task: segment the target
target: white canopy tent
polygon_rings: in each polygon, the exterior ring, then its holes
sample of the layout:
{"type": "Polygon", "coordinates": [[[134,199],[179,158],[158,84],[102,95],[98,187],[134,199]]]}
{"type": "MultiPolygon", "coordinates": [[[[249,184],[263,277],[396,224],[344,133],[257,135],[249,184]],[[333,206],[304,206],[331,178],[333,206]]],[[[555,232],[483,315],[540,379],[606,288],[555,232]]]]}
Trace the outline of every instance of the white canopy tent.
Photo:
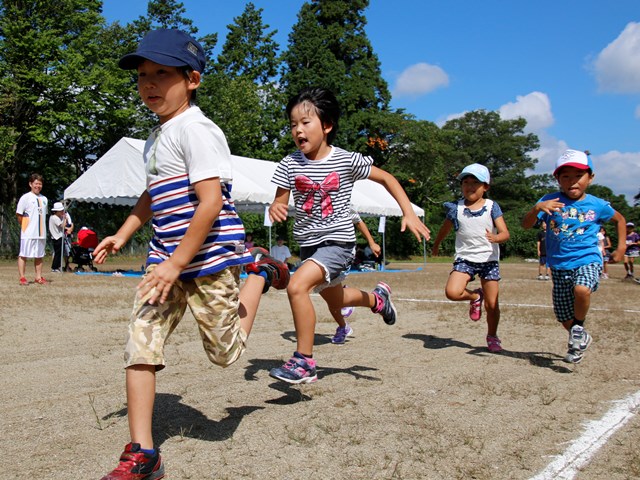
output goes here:
{"type": "MultiPolygon", "coordinates": [[[[146,187],[143,153],[145,141],[125,137],[120,140],[64,191],[65,204],[74,201],[133,206],[146,187]]],[[[273,201],[276,191],[276,185],[270,182],[277,164],[273,162],[232,155],[233,167],[232,196],[238,211],[265,213],[265,207],[273,201]]],[[[355,182],[351,200],[352,207],[362,216],[402,216],[402,212],[396,201],[383,186],[370,180],[355,182]]],[[[412,204],[415,213],[420,217],[424,217],[424,210],[412,204]]],[[[384,229],[382,229],[383,260],[386,260],[384,229]]],[[[426,263],[426,245],[423,241],[423,253],[426,263]]],[[[271,243],[271,228],[269,228],[269,243],[271,243]]],[[[289,210],[293,211],[292,197],[289,210]]]]}
{"type": "MultiPolygon", "coordinates": [[[[63,192],[65,202],[78,201],[119,205],[134,205],[145,188],[145,174],[142,154],[145,141],[125,137],[119,141],[63,192]]],[[[270,181],[277,163],[232,155],[234,175],[232,193],[238,211],[264,212],[264,205],[269,205],[274,199],[276,186],[270,181]]],[[[362,215],[375,216],[401,216],[402,212],[397,203],[384,187],[370,180],[356,182],[352,195],[352,207],[362,215]]],[[[424,210],[414,205],[413,209],[419,217],[424,217],[424,210]]]]}

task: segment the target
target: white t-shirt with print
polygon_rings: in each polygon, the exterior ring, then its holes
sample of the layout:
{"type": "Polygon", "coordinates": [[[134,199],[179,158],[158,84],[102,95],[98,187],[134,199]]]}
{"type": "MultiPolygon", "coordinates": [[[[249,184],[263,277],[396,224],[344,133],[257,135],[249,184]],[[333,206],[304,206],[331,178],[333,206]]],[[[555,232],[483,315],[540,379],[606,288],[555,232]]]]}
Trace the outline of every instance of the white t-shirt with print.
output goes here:
{"type": "Polygon", "coordinates": [[[46,225],[45,221],[47,212],[48,199],[41,194],[36,195],[32,191],[22,195],[17,204],[16,213],[22,216],[21,235],[21,239],[46,239],[46,225]]]}

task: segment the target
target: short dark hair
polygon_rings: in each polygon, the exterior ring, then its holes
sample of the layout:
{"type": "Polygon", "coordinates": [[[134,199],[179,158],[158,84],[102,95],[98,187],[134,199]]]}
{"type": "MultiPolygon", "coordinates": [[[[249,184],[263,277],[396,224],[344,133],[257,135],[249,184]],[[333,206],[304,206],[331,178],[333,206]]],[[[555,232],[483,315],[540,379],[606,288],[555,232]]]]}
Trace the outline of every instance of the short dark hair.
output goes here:
{"type": "Polygon", "coordinates": [[[37,180],[41,182],[43,182],[43,177],[41,174],[37,173],[32,173],[29,177],[29,183],[31,183],[37,180]]]}
{"type": "Polygon", "coordinates": [[[330,91],[326,89],[318,87],[307,87],[290,99],[286,107],[286,114],[290,121],[292,110],[298,105],[307,102],[313,105],[320,120],[323,126],[329,126],[333,127],[326,137],[330,145],[335,139],[338,127],[339,119],[341,113],[339,104],[334,94],[330,91]]]}
{"type": "MultiPolygon", "coordinates": [[[[181,72],[186,79],[186,80],[190,81],[191,79],[191,73],[195,70],[189,66],[184,66],[182,67],[177,67],[181,72]]],[[[191,104],[195,104],[196,99],[197,95],[197,89],[193,89],[195,90],[191,90],[190,101],[191,104]]]]}

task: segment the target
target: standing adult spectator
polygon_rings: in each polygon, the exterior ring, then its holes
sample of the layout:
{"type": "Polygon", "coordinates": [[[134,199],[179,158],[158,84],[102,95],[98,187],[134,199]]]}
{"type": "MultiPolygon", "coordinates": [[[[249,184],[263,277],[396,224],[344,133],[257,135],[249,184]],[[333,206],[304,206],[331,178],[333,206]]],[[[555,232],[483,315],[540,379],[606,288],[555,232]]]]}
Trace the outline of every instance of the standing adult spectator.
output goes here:
{"type": "Polygon", "coordinates": [[[45,253],[46,233],[46,218],[48,201],[46,197],[40,193],[43,186],[43,176],[37,173],[32,173],[29,178],[30,192],[26,193],[19,199],[16,210],[16,217],[21,229],[20,249],[18,259],[19,281],[20,285],[29,285],[25,275],[27,258],[34,258],[35,283],[46,285],[47,281],[42,276],[42,259],[45,253]]]}
{"type": "Polygon", "coordinates": [[[53,272],[60,272],[62,263],[63,251],[63,243],[65,235],[66,223],[66,219],[64,207],[61,202],[56,202],[51,210],[52,214],[49,219],[49,232],[52,240],[53,248],[53,259],[51,268],[53,272]]]}

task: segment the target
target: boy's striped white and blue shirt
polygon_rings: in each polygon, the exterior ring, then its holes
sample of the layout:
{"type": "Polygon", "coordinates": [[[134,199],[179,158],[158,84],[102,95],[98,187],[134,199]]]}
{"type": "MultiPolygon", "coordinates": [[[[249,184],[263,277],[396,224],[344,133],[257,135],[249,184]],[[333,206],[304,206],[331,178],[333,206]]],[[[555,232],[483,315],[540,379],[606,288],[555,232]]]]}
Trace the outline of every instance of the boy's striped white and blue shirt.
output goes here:
{"type": "Polygon", "coordinates": [[[223,203],[220,214],[214,221],[197,253],[180,275],[180,279],[190,279],[216,273],[228,267],[249,263],[252,259],[250,253],[244,249],[245,230],[242,222],[236,211],[232,196],[232,173],[230,153],[223,134],[217,126],[203,115],[196,106],[170,120],[154,131],[145,145],[144,157],[147,173],[147,190],[151,198],[152,222],[154,236],[150,242],[147,264],[157,264],[169,258],[181,242],[192,220],[199,202],[195,192],[194,183],[211,178],[219,178],[223,203]]]}

